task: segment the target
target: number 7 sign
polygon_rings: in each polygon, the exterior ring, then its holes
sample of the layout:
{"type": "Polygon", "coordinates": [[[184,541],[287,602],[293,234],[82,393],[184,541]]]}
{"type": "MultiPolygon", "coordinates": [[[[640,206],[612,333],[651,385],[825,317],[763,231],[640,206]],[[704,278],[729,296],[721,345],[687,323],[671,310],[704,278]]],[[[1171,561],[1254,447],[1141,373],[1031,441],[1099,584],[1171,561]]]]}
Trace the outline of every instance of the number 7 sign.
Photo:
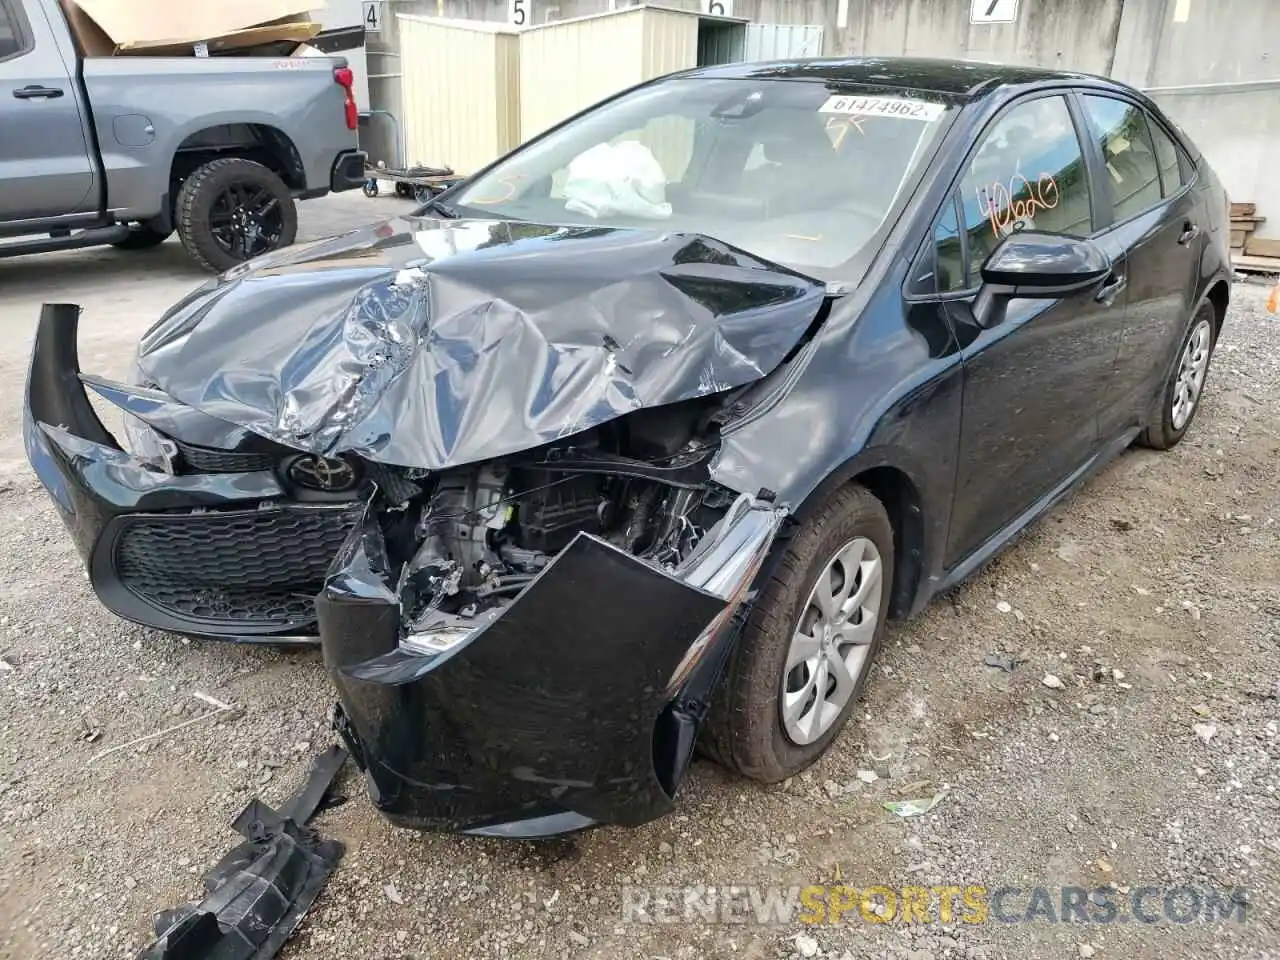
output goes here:
{"type": "Polygon", "coordinates": [[[971,23],[1010,23],[1016,21],[1018,0],[971,0],[971,23]]]}

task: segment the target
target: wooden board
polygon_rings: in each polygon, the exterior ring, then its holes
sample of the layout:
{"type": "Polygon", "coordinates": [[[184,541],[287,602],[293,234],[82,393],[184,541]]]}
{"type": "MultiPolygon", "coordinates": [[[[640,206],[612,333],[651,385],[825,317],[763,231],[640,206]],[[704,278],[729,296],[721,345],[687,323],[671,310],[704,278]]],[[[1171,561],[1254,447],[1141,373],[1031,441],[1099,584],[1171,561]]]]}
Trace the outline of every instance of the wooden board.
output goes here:
{"type": "Polygon", "coordinates": [[[1233,218],[1240,216],[1243,217],[1247,216],[1250,217],[1256,213],[1256,203],[1251,203],[1242,202],[1240,203],[1230,203],[1230,213],[1233,218]]]}
{"type": "Polygon", "coordinates": [[[1280,239],[1267,239],[1255,237],[1249,237],[1244,245],[1245,253],[1250,256],[1280,258],[1280,239]]]}
{"type": "Polygon", "coordinates": [[[1241,272],[1280,276],[1280,258],[1270,257],[1260,257],[1237,254],[1232,255],[1232,264],[1234,269],[1241,272]]]}

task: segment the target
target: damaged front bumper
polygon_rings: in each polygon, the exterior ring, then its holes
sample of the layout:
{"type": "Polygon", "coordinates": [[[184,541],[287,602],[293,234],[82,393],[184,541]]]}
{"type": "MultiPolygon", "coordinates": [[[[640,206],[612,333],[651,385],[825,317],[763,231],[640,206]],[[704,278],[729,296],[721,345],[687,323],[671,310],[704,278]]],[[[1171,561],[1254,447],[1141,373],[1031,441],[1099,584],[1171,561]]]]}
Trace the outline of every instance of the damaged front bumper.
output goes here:
{"type": "Polygon", "coordinates": [[[744,494],[676,568],[661,568],[582,532],[508,606],[446,652],[428,656],[402,645],[401,610],[383,536],[372,506],[347,540],[317,602],[324,659],[341,697],[334,722],[362,770],[375,805],[397,825],[509,837],[549,836],[600,824],[637,825],[667,814],[688,764],[699,727],[751,596],[751,588],[783,522],[785,510],[744,494]]]}
{"type": "Polygon", "coordinates": [[[361,509],[355,499],[302,502],[289,492],[265,441],[148,391],[81,377],[76,346],[79,306],[46,304],[38,325],[26,390],[22,423],[28,460],[55,503],[86,564],[94,591],[106,607],[125,619],[174,633],[231,640],[315,643],[315,599],[329,562],[358,518],[361,509]],[[126,452],[98,418],[84,389],[87,380],[103,397],[159,426],[172,426],[179,417],[194,442],[217,439],[223,448],[187,448],[192,461],[200,454],[217,461],[209,471],[167,472],[126,452]],[[227,449],[233,435],[245,449],[227,449]]]}

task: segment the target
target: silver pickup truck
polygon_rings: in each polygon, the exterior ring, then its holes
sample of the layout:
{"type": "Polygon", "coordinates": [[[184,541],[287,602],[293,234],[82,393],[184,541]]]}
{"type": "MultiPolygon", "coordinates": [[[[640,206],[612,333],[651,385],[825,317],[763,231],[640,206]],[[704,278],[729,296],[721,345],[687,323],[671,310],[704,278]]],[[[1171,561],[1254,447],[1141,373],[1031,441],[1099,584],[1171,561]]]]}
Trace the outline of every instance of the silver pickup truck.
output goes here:
{"type": "Polygon", "coordinates": [[[0,257],[107,244],[128,250],[155,247],[176,230],[187,252],[207,270],[222,271],[252,257],[292,243],[297,230],[295,201],[362,186],[366,155],[357,149],[357,108],[345,59],[325,57],[83,57],[57,0],[0,0],[0,257]]]}

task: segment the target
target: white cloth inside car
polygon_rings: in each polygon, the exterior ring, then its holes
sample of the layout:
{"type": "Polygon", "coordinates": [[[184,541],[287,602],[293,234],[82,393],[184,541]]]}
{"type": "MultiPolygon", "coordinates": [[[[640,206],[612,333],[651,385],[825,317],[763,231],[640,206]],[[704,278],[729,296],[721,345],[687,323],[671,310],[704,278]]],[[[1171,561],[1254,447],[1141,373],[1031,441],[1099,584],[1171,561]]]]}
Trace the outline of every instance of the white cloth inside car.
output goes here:
{"type": "Polygon", "coordinates": [[[566,210],[594,217],[617,215],[648,219],[665,219],[671,216],[672,208],[665,198],[667,179],[659,162],[650,149],[638,141],[628,140],[616,144],[600,143],[577,156],[569,163],[564,190],[566,210]]]}

